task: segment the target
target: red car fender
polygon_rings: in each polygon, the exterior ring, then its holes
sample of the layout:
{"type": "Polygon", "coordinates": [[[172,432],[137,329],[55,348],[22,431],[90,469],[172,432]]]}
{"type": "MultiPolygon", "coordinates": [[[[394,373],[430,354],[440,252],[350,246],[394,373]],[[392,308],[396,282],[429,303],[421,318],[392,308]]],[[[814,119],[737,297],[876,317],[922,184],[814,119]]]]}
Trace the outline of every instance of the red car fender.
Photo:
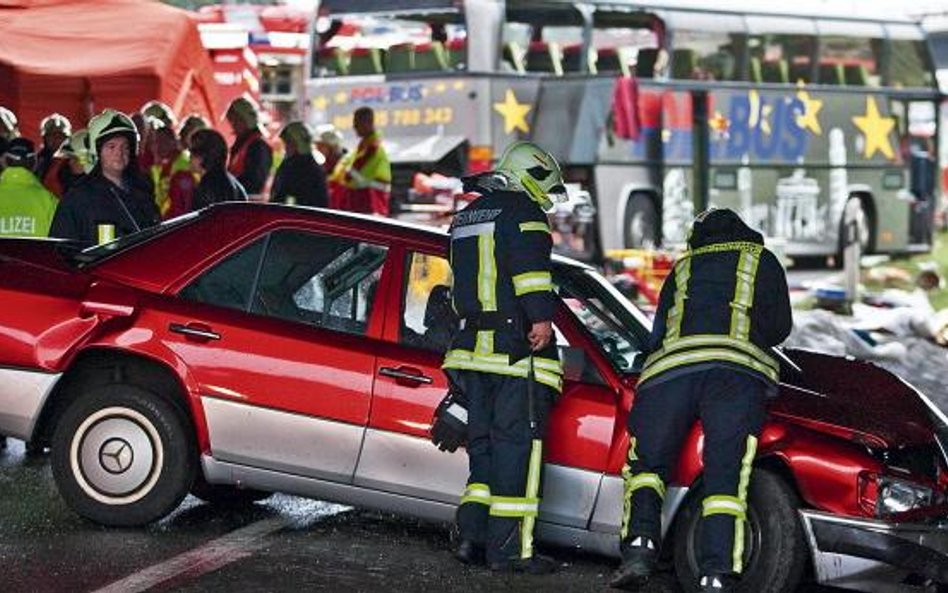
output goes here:
{"type": "MultiPolygon", "coordinates": [[[[769,458],[778,460],[792,474],[795,487],[806,505],[825,511],[850,516],[867,516],[866,510],[860,505],[859,476],[865,472],[881,472],[883,465],[857,445],[802,427],[770,419],[765,426],[759,439],[756,464],[769,458]]],[[[695,422],[684,441],[672,481],[675,485],[691,487],[703,473],[702,457],[704,440],[700,422],[695,422]]]]}
{"type": "Polygon", "coordinates": [[[123,328],[100,335],[94,340],[82,345],[73,355],[77,357],[81,354],[93,350],[113,350],[125,355],[134,354],[161,365],[173,374],[181,385],[187,395],[187,405],[194,423],[197,441],[200,451],[205,452],[210,448],[206,418],[197,387],[188,367],[176,354],[162,344],[155,332],[142,327],[123,328]]]}

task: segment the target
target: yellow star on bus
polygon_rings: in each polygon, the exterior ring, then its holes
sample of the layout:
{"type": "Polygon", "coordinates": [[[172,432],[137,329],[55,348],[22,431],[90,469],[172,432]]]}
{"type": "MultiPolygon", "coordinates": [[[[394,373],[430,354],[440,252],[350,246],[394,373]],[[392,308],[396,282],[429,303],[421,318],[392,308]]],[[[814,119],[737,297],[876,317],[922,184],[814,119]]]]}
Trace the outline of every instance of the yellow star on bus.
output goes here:
{"type": "Polygon", "coordinates": [[[525,133],[529,133],[529,126],[526,119],[526,115],[533,108],[529,105],[519,103],[512,89],[507,89],[503,103],[494,103],[492,108],[504,118],[504,132],[508,134],[515,129],[519,130],[525,133]]]}
{"type": "Polygon", "coordinates": [[[348,97],[347,93],[343,92],[339,92],[334,95],[334,100],[336,104],[343,104],[347,102],[348,97]]]}
{"type": "Polygon", "coordinates": [[[881,117],[874,97],[868,96],[866,100],[866,113],[862,116],[855,116],[851,118],[855,126],[863,133],[865,140],[863,154],[865,158],[872,158],[876,151],[880,151],[890,160],[895,158],[894,151],[889,141],[889,135],[895,125],[895,120],[891,117],[881,117]]]}
{"type": "Polygon", "coordinates": [[[325,110],[328,105],[328,101],[326,97],[321,95],[313,99],[313,105],[317,110],[321,111],[325,110]]]}
{"type": "Polygon", "coordinates": [[[802,129],[808,130],[817,135],[821,135],[822,132],[820,123],[818,118],[818,114],[822,108],[823,104],[822,100],[815,99],[810,97],[809,93],[801,88],[797,93],[796,96],[803,105],[803,113],[796,115],[796,123],[802,129]]]}

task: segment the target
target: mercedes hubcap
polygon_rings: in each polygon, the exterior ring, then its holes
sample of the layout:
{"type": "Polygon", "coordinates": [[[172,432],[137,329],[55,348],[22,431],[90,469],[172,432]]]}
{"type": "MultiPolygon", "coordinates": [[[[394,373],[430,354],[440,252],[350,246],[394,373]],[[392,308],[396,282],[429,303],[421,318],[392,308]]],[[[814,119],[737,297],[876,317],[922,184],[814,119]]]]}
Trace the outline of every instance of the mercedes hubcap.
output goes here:
{"type": "Polygon", "coordinates": [[[127,408],[114,407],[100,410],[86,418],[77,430],[72,439],[70,461],[77,481],[86,494],[99,501],[108,504],[127,504],[143,497],[152,489],[160,474],[164,453],[160,438],[152,422],[137,411],[127,408]]]}

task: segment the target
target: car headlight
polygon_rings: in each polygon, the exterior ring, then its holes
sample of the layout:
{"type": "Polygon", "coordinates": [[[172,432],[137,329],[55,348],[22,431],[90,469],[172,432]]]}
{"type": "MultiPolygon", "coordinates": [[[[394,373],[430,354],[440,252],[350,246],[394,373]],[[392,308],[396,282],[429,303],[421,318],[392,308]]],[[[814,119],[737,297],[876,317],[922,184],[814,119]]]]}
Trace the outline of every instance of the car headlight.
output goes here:
{"type": "Polygon", "coordinates": [[[933,490],[926,486],[886,476],[880,478],[878,491],[877,506],[877,514],[881,516],[900,513],[930,506],[933,500],[933,490]]]}

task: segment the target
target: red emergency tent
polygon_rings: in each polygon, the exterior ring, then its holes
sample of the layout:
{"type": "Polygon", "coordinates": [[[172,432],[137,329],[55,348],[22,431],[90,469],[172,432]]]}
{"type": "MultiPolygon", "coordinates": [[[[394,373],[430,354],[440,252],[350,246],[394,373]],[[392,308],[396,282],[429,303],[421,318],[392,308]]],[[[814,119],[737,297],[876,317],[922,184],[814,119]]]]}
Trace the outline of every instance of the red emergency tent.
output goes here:
{"type": "Polygon", "coordinates": [[[0,0],[0,104],[13,110],[19,118],[21,133],[37,139],[40,119],[52,112],[59,112],[70,118],[75,128],[84,127],[91,115],[109,107],[128,112],[138,110],[146,100],[158,99],[170,105],[179,116],[194,112],[204,115],[214,122],[218,121],[220,110],[211,62],[203,46],[195,23],[188,12],[149,0],[0,0]]]}

